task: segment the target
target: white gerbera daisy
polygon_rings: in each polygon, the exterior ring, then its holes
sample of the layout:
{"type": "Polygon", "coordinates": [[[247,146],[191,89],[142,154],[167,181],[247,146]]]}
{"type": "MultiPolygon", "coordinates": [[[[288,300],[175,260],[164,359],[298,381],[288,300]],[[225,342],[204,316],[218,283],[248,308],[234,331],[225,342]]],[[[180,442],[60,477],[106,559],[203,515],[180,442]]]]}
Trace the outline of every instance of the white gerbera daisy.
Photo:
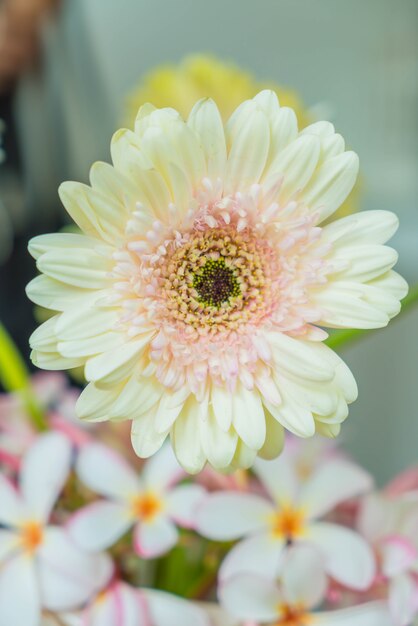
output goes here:
{"type": "Polygon", "coordinates": [[[60,312],[36,330],[31,339],[34,364],[50,370],[84,365],[89,383],[78,404],[79,417],[93,421],[133,419],[132,442],[138,455],[146,458],[159,449],[169,433],[179,462],[190,472],[199,472],[207,460],[216,468],[249,467],[257,454],[270,458],[279,454],[283,440],[283,427],[304,438],[319,433],[335,437],[357,393],[355,381],[342,360],[322,343],[327,334],[319,326],[365,328],[383,327],[399,310],[399,301],[406,293],[405,281],[391,270],[397,259],[396,251],[382,245],[397,229],[397,216],[380,210],[356,215],[321,226],[346,198],[357,177],[358,157],[344,150],[344,141],[329,122],[316,123],[299,132],[293,110],[280,107],[275,95],[267,90],[239,106],[224,128],[216,105],[210,100],[199,101],[185,123],[176,111],[145,106],[140,109],[134,131],[119,130],[111,144],[113,166],[96,162],[90,173],[91,187],[70,181],[60,187],[61,200],[84,234],[55,234],[34,238],[29,247],[42,274],[28,285],[28,295],[35,303],[60,312]]]}

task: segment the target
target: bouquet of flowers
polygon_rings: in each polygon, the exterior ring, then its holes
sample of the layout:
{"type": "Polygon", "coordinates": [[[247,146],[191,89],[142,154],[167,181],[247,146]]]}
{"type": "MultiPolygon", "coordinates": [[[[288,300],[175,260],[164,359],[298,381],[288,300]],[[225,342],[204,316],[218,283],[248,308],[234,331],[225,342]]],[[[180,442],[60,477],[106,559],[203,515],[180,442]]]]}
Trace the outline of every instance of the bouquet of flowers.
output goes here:
{"type": "Polygon", "coordinates": [[[385,326],[399,311],[408,286],[393,269],[398,254],[385,244],[398,228],[395,214],[374,210],[331,219],[353,189],[358,171],[358,159],[329,122],[314,122],[299,130],[295,111],[280,104],[274,91],[265,90],[239,104],[226,123],[213,99],[198,100],[186,120],[173,108],[140,107],[133,130],[118,130],[111,141],[112,164],[94,163],[89,185],[69,181],[60,186],[60,197],[80,231],[36,236],[28,245],[40,273],[26,288],[30,300],[54,313],[31,336],[33,364],[58,373],[29,375],[5,330],[0,335],[0,373],[8,393],[0,401],[0,626],[254,626],[259,625],[410,626],[418,612],[418,475],[414,468],[378,493],[371,476],[333,443],[358,392],[353,374],[334,350],[361,331],[385,326]],[[80,395],[58,371],[82,367],[88,384],[80,395]]]}

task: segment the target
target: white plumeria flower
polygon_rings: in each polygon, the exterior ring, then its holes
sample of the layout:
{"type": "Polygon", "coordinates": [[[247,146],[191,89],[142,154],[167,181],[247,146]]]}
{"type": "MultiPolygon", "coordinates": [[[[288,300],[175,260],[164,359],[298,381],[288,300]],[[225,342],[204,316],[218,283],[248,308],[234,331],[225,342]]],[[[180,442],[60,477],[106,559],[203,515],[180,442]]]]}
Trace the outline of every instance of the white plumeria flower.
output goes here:
{"type": "Polygon", "coordinates": [[[358,159],[329,122],[317,122],[299,132],[294,111],[280,106],[274,92],[264,91],[239,106],[225,126],[213,100],[199,100],[185,122],[174,109],[157,109],[148,104],[140,108],[134,130],[116,131],[111,144],[113,166],[97,162],[90,171],[91,186],[68,181],[60,187],[60,198],[83,234],[51,234],[32,239],[29,248],[42,274],[28,285],[28,295],[35,303],[59,312],[36,330],[31,339],[33,362],[44,369],[61,369],[84,365],[88,384],[76,406],[80,417],[89,421],[132,419],[132,445],[140,458],[153,455],[169,435],[177,457],[187,472],[198,473],[208,460],[216,469],[251,466],[257,454],[269,459],[281,453],[284,427],[304,438],[317,432],[335,438],[358,392],[352,374],[339,357],[322,342],[328,336],[321,327],[377,328],[385,326],[398,312],[408,286],[392,269],[398,257],[394,250],[384,245],[397,229],[398,221],[394,213],[379,211],[365,212],[324,224],[350,193],[358,173],[358,159]]]}
{"type": "Polygon", "coordinates": [[[370,490],[373,482],[367,473],[351,462],[337,459],[319,467],[310,478],[301,482],[293,465],[287,462],[286,455],[269,462],[258,459],[254,469],[268,495],[264,496],[251,493],[221,492],[209,495],[198,509],[197,528],[201,534],[215,540],[231,540],[246,537],[228,553],[220,569],[221,580],[243,571],[248,571],[274,574],[279,566],[286,546],[289,542],[309,544],[316,547],[324,557],[327,572],[339,582],[351,588],[361,590],[366,589],[372,581],[375,573],[375,562],[372,550],[364,539],[351,529],[331,523],[317,520],[346,500],[370,490]]]}
{"type": "Polygon", "coordinates": [[[375,547],[378,554],[383,576],[389,580],[389,605],[394,622],[394,626],[409,626],[418,615],[418,493],[411,493],[395,497],[389,497],[382,494],[371,494],[363,503],[359,523],[360,530],[364,535],[375,547]]]}
{"type": "Polygon", "coordinates": [[[311,624],[329,626],[393,626],[385,603],[381,602],[371,603],[347,609],[324,612],[314,612],[314,609],[322,604],[327,586],[327,579],[318,553],[304,546],[290,548],[283,563],[279,582],[261,574],[239,574],[222,583],[219,590],[220,600],[227,610],[241,619],[252,619],[262,623],[277,626],[311,626],[311,624]]]}
{"type": "Polygon", "coordinates": [[[164,446],[159,453],[145,464],[140,477],[118,454],[109,448],[97,443],[86,444],[80,452],[76,468],[79,477],[89,488],[108,499],[98,501],[78,511],[69,522],[68,529],[71,535],[80,546],[89,550],[98,550],[110,546],[122,536],[129,528],[134,527],[134,547],[137,553],[144,558],[152,558],[167,552],[177,543],[178,535],[176,524],[192,529],[195,522],[195,510],[205,494],[203,487],[196,485],[185,485],[175,486],[178,481],[184,477],[184,472],[177,462],[170,446],[164,446]]]}
{"type": "Polygon", "coordinates": [[[62,434],[50,433],[38,437],[24,458],[19,478],[19,492],[4,476],[0,475],[0,523],[2,527],[0,531],[0,626],[38,626],[42,607],[55,611],[71,609],[83,603],[96,591],[105,585],[112,573],[111,560],[103,554],[90,555],[76,547],[63,529],[48,523],[53,506],[67,478],[71,460],[71,444],[62,434]]]}

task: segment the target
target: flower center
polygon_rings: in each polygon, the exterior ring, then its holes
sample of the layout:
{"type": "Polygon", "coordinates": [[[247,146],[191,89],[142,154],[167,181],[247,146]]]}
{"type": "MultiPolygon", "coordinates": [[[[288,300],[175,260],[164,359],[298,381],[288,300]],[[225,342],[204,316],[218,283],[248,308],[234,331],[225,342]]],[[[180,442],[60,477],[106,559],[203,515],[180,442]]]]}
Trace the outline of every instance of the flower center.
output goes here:
{"type": "Polygon", "coordinates": [[[305,517],[303,511],[289,507],[287,507],[275,514],[272,520],[272,527],[273,535],[279,538],[284,538],[289,541],[291,541],[295,538],[301,536],[304,532],[304,521],[305,517]]]}
{"type": "Polygon", "coordinates": [[[192,285],[197,292],[199,301],[206,306],[210,306],[218,308],[224,303],[229,301],[233,297],[237,297],[242,293],[237,279],[232,269],[226,265],[224,259],[214,260],[208,259],[203,267],[195,273],[192,285]]]}
{"type": "Polygon", "coordinates": [[[24,524],[21,529],[20,538],[23,545],[25,551],[33,553],[42,542],[43,540],[43,531],[42,527],[37,521],[31,521],[24,524]]]}
{"type": "Polygon", "coordinates": [[[136,496],[132,501],[132,509],[136,517],[143,521],[151,521],[163,508],[161,500],[157,496],[152,493],[147,493],[136,496]]]}
{"type": "Polygon", "coordinates": [[[279,609],[282,615],[282,616],[275,626],[307,626],[312,623],[312,619],[311,615],[297,608],[286,605],[282,605],[279,609]]]}

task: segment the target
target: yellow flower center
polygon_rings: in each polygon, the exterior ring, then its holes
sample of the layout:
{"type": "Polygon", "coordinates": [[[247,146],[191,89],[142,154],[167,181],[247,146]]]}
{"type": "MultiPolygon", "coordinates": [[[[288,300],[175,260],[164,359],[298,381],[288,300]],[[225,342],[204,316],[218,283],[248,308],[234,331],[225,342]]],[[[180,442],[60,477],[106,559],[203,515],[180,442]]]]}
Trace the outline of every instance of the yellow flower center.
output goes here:
{"type": "Polygon", "coordinates": [[[151,493],[145,493],[135,497],[132,501],[132,509],[136,517],[144,521],[150,521],[162,510],[163,506],[161,500],[155,494],[151,493]]]}
{"type": "Polygon", "coordinates": [[[297,537],[303,535],[305,528],[305,513],[300,509],[286,507],[274,514],[272,521],[272,532],[275,537],[284,538],[290,541],[297,537]]]}
{"type": "Polygon", "coordinates": [[[29,521],[24,524],[21,529],[20,535],[20,539],[25,551],[32,553],[39,547],[43,540],[43,530],[42,525],[35,521],[29,521]]]}
{"type": "Polygon", "coordinates": [[[295,607],[291,607],[287,605],[281,605],[279,609],[282,615],[282,616],[275,626],[307,626],[312,624],[313,620],[312,615],[306,612],[302,609],[295,607]]]}

